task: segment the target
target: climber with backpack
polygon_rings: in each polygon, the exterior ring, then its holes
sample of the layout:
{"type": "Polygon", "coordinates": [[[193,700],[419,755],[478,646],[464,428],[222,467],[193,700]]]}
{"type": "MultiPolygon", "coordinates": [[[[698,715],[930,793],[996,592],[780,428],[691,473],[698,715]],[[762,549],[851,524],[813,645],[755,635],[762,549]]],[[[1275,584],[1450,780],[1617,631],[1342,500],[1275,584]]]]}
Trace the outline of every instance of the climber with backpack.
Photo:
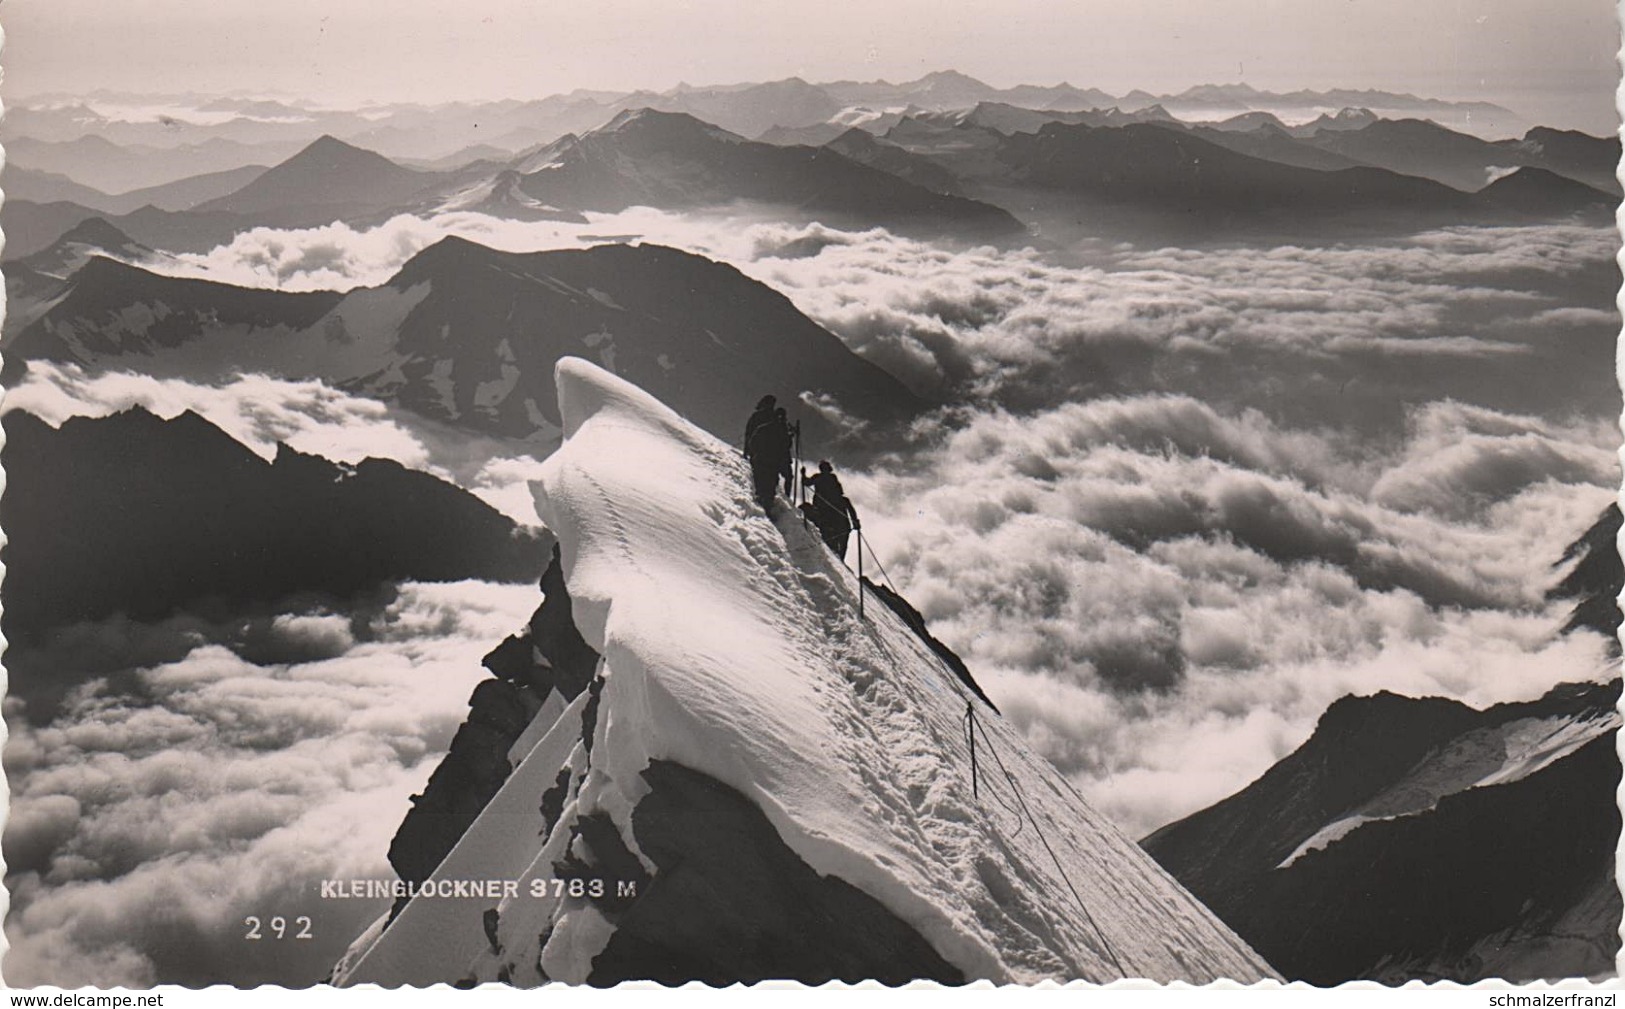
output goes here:
{"type": "Polygon", "coordinates": [[[743,444],[743,450],[746,457],[751,458],[751,442],[754,434],[760,425],[770,422],[775,416],[776,397],[772,395],[764,395],[759,401],[747,421],[743,444]]]}
{"type": "Polygon", "coordinates": [[[819,473],[812,475],[802,472],[803,485],[812,488],[813,501],[802,506],[803,511],[819,531],[824,543],[843,560],[852,529],[861,529],[861,524],[854,506],[845,494],[844,490],[829,461],[823,460],[818,463],[819,473]]]}
{"type": "Polygon", "coordinates": [[[764,510],[770,510],[780,476],[789,472],[792,440],[786,412],[783,408],[774,408],[774,396],[764,396],[747,422],[744,452],[751,465],[755,497],[764,510]]]}

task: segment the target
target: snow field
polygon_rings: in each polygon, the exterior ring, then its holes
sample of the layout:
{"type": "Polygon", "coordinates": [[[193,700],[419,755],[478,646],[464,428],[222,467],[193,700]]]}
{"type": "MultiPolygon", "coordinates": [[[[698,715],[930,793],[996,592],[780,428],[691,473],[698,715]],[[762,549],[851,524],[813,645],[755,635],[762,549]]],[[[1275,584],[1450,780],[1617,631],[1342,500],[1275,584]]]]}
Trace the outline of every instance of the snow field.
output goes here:
{"type": "MultiPolygon", "coordinates": [[[[565,825],[540,838],[532,809],[568,759],[573,787],[559,824],[593,813],[605,813],[635,855],[630,813],[649,788],[640,774],[652,760],[674,761],[732,786],[758,805],[785,843],[819,874],[837,876],[867,893],[912,927],[969,978],[1005,982],[1132,977],[1199,983],[1225,978],[1248,982],[1275,975],[1264,962],[1114,826],[1097,813],[993,711],[976,700],[980,798],[974,797],[965,734],[966,693],[949,669],[876,598],[857,616],[857,581],[781,499],[771,521],[752,500],[748,470],[736,450],[697,429],[640,390],[586,362],[564,358],[555,370],[567,440],[535,485],[538,513],[558,537],[576,625],[600,656],[604,683],[590,755],[578,744],[580,699],[564,711],[436,874],[545,878],[571,839],[565,825]]],[[[519,897],[501,905],[494,955],[472,909],[431,929],[408,915],[444,915],[445,902],[415,901],[348,975],[354,980],[415,977],[585,981],[614,926],[585,900],[519,897]]]]}

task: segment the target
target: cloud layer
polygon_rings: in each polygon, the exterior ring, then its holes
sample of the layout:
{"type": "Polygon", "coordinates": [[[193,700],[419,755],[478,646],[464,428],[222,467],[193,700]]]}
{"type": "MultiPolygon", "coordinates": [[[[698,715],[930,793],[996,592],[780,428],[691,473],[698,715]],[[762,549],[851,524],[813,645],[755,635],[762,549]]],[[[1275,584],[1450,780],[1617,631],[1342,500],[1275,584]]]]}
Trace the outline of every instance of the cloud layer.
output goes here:
{"type": "Polygon", "coordinates": [[[182,657],[136,670],[128,678],[85,684],[50,725],[30,727],[17,700],[8,703],[6,765],[13,789],[5,842],[12,899],[5,970],[10,985],[148,985],[155,982],[316,983],[365,923],[384,909],[369,902],[320,902],[314,882],[324,878],[391,878],[385,856],[391,836],[466,713],[467,696],[484,674],[479,657],[524,621],[537,602],[534,588],[462,583],[406,586],[356,632],[346,616],[290,612],[268,621],[254,650],[195,639],[182,657]],[[311,916],[314,940],[245,943],[243,918],[311,916]]]}
{"type": "Polygon", "coordinates": [[[874,230],[856,233],[745,216],[697,216],[634,208],[620,213],[590,215],[590,223],[514,222],[472,213],[394,218],[374,228],[256,229],[211,252],[184,256],[165,270],[241,284],[299,290],[380,285],[417,251],[452,233],[510,252],[585,246],[609,240],[657,241],[721,260],[785,292],[805,312],[919,392],[948,399],[992,399],[1010,408],[1031,409],[1082,397],[1154,390],[1187,393],[1213,405],[1260,408],[1296,423],[1395,429],[1403,419],[1392,405],[1452,397],[1522,413],[1538,408],[1563,388],[1577,408],[1594,409],[1616,394],[1609,376],[1593,366],[1617,334],[1617,234],[1610,229],[1575,225],[1444,229],[1368,246],[1218,246],[1197,250],[1083,243],[1064,249],[947,248],[874,230]],[[1539,377],[1525,382],[1506,381],[1518,373],[1539,377]]]}
{"type": "Polygon", "coordinates": [[[848,475],[883,566],[1037,746],[1134,833],[1146,832],[1238,790],[1305,739],[1322,711],[1340,695],[1388,689],[1407,695],[1444,695],[1479,704],[1536,696],[1557,682],[1594,678],[1607,666],[1600,637],[1552,638],[1562,609],[1543,602],[1559,556],[1615,495],[1619,476],[1608,435],[1598,426],[1564,427],[1444,402],[1414,412],[1404,446],[1380,461],[1342,456],[1336,441],[1282,428],[1254,413],[1230,418],[1188,398],[1152,396],[1071,404],[1030,416],[983,413],[907,464],[848,475]]]}

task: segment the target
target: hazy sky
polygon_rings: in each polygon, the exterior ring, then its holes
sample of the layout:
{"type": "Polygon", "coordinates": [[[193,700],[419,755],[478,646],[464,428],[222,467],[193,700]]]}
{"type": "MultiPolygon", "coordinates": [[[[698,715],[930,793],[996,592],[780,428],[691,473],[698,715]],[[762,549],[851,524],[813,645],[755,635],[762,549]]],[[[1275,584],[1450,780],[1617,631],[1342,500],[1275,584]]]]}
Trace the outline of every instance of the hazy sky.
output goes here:
{"type": "Polygon", "coordinates": [[[5,0],[0,16],[5,28],[6,96],[110,88],[129,90],[274,91],[325,98],[337,102],[546,95],[579,87],[623,89],[789,77],[906,79],[951,66],[995,84],[1073,82],[1119,93],[1137,87],[1163,92],[1205,82],[1242,80],[1261,88],[1381,87],[1448,98],[1497,100],[1542,121],[1605,122],[1612,116],[1618,32],[1611,0],[1117,0],[605,0],[123,0],[5,0]]]}

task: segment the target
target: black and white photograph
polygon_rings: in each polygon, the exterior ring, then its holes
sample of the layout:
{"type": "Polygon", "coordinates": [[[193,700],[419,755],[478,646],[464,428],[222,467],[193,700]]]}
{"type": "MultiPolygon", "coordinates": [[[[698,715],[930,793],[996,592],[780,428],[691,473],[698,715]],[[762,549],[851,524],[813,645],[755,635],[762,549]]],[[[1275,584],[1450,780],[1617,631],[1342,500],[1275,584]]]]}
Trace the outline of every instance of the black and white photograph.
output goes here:
{"type": "Polygon", "coordinates": [[[1257,985],[1618,983],[1621,459],[1619,7],[1605,0],[1145,0],[604,0],[141,0],[7,0],[0,9],[3,547],[5,987],[16,989],[613,987],[624,982],[1257,985]]]}

